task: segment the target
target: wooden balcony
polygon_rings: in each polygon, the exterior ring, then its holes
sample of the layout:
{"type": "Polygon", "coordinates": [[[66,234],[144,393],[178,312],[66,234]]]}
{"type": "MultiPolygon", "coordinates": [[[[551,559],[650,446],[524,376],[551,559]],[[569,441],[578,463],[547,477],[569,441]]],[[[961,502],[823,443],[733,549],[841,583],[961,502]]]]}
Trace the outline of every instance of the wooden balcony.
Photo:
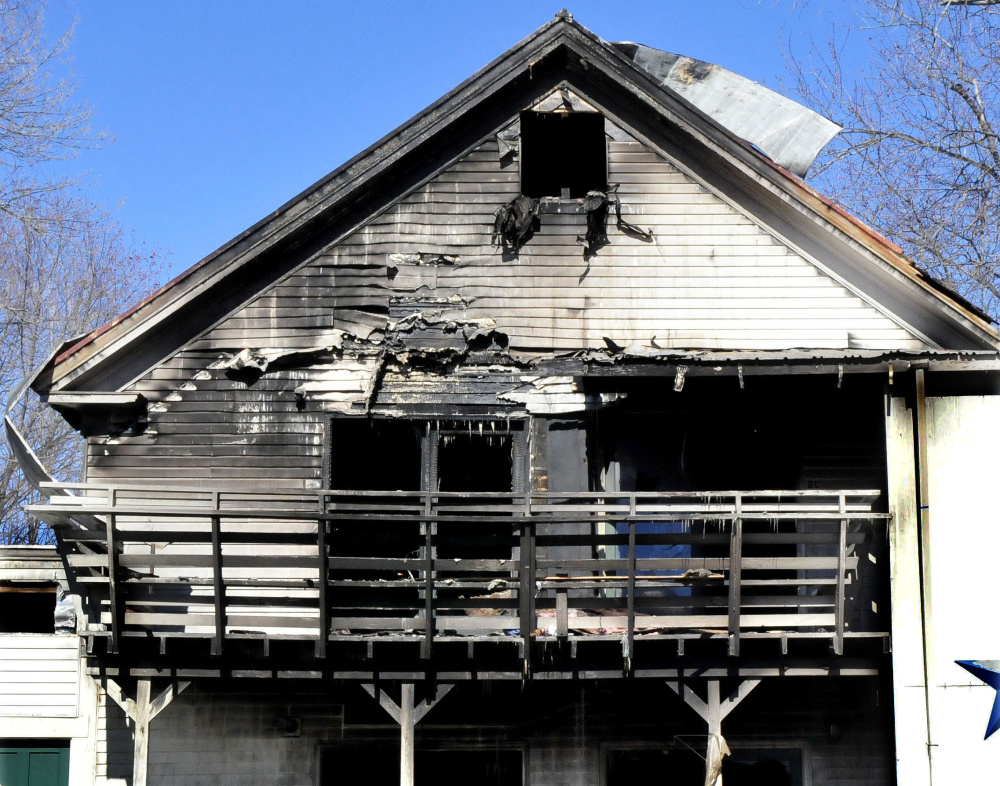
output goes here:
{"type": "MultiPolygon", "coordinates": [[[[627,673],[633,666],[637,643],[672,641],[674,657],[684,656],[684,642],[714,640],[725,658],[738,659],[748,642],[776,638],[785,654],[789,640],[825,640],[833,658],[844,654],[846,640],[879,639],[887,646],[887,630],[850,630],[850,604],[870,604],[872,599],[847,593],[873,538],[885,539],[885,514],[871,510],[879,492],[862,490],[618,493],[283,492],[59,484],[47,504],[29,510],[56,530],[69,567],[90,597],[91,636],[106,643],[94,652],[121,661],[141,642],[156,641],[165,659],[168,640],[199,640],[214,659],[246,651],[246,642],[260,642],[262,664],[282,641],[305,643],[320,666],[340,647],[394,648],[416,663],[427,665],[460,643],[471,661],[475,647],[491,644],[514,646],[526,670],[533,652],[546,643],[570,649],[609,641],[627,673]]],[[[886,570],[866,558],[863,570],[886,570]]]]}

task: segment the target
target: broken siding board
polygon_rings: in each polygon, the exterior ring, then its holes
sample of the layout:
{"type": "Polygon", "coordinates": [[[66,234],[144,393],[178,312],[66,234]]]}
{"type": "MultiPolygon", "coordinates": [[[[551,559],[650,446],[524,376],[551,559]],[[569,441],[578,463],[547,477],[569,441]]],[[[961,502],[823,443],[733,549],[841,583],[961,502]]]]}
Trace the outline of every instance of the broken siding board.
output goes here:
{"type": "MultiPolygon", "coordinates": [[[[609,180],[620,184],[624,216],[655,233],[654,244],[627,237],[609,221],[609,243],[587,261],[575,238],[585,230],[585,215],[544,213],[539,229],[516,257],[507,260],[490,244],[494,210],[518,192],[518,167],[500,168],[494,141],[487,142],[303,268],[273,286],[134,386],[153,401],[149,427],[160,445],[92,446],[90,460],[94,479],[128,474],[151,479],[158,466],[174,479],[196,472],[196,459],[212,459],[207,478],[272,477],[283,485],[316,482],[322,475],[321,442],[276,439],[228,447],[216,437],[288,435],[302,429],[321,441],[322,427],[315,412],[298,413],[293,390],[301,386],[316,406],[331,411],[363,411],[370,375],[339,370],[336,358],[312,369],[268,372],[253,388],[241,390],[208,366],[224,353],[235,354],[244,348],[303,351],[340,345],[344,332],[362,334],[387,327],[391,297],[446,298],[459,293],[466,303],[446,307],[446,314],[469,319],[493,318],[513,348],[562,351],[604,346],[605,335],[623,346],[655,339],[662,347],[772,349],[806,346],[820,348],[920,349],[924,344],[661,157],[637,143],[609,143],[609,180]],[[390,253],[455,256],[454,264],[410,264],[389,258],[390,253]],[[189,447],[173,466],[169,454],[182,444],[189,447]],[[126,466],[137,457],[142,468],[126,466]]],[[[437,385],[424,378],[396,379],[387,374],[374,406],[376,412],[432,415],[439,410],[510,416],[519,405],[499,402],[496,378],[479,387],[467,382],[437,385]]],[[[444,333],[432,324],[401,337],[412,348],[463,348],[462,332],[444,333]]],[[[391,308],[396,317],[445,306],[397,301],[391,308]]]]}

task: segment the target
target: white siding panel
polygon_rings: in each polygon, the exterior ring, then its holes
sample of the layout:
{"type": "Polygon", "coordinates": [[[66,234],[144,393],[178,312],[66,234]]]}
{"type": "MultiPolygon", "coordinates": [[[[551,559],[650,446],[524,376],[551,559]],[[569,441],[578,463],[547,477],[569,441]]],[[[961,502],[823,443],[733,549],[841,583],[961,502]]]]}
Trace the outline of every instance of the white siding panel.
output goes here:
{"type": "Polygon", "coordinates": [[[621,345],[653,339],[662,347],[731,349],[828,348],[919,349],[924,343],[824,273],[665,159],[635,142],[609,143],[609,181],[618,184],[626,219],[654,233],[651,244],[621,233],[609,219],[609,243],[587,261],[576,238],[587,230],[583,214],[542,214],[540,228],[514,259],[506,259],[490,245],[494,210],[519,192],[517,166],[500,167],[494,141],[485,143],[302,270],[284,280],[220,326],[196,346],[205,350],[244,346],[309,347],[331,343],[340,325],[350,325],[355,313],[366,312],[376,321],[392,295],[462,296],[467,319],[492,318],[514,347],[565,349],[604,346],[605,335],[621,345]],[[387,260],[394,252],[457,257],[449,264],[402,267],[387,260]]]}
{"type": "Polygon", "coordinates": [[[47,717],[74,717],[78,715],[80,670],[79,639],[75,636],[28,634],[0,635],[0,716],[47,717]]]}

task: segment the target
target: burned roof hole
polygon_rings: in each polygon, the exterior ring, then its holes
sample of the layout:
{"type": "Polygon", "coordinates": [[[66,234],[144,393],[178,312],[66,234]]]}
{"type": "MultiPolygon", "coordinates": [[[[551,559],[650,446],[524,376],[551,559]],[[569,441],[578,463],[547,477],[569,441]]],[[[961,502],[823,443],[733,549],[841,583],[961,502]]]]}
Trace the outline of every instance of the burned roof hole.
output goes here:
{"type": "Polygon", "coordinates": [[[521,113],[520,124],[521,190],[524,195],[535,198],[567,196],[571,198],[584,198],[589,191],[604,191],[607,185],[607,147],[603,115],[591,112],[538,112],[526,111],[521,113]]]}

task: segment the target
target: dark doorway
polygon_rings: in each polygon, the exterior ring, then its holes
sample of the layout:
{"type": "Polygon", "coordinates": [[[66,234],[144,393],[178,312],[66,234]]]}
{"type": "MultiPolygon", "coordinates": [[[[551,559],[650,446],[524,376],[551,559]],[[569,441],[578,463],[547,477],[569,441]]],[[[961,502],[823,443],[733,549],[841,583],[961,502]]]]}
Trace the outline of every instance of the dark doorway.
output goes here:
{"type": "MultiPolygon", "coordinates": [[[[509,432],[496,432],[488,428],[480,429],[478,424],[456,424],[454,428],[439,428],[436,461],[436,487],[438,491],[463,493],[490,492],[501,494],[493,502],[499,505],[510,503],[509,493],[515,489],[515,440],[521,434],[509,432]]],[[[438,525],[437,556],[443,560],[466,557],[484,559],[505,559],[510,557],[513,541],[510,527],[493,523],[475,523],[466,521],[461,523],[442,523],[438,525]]]]}

